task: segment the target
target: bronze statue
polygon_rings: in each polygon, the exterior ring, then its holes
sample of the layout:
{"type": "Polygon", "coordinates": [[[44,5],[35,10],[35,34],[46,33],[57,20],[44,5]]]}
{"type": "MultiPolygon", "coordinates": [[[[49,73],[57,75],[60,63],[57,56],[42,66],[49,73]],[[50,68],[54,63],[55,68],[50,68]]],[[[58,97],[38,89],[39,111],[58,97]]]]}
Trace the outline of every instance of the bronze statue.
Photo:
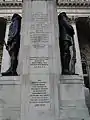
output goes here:
{"type": "Polygon", "coordinates": [[[72,36],[72,40],[73,38],[71,49],[72,47],[71,51],[72,53],[70,63],[70,71],[69,69],[70,73],[70,74],[74,75],[75,73],[75,69],[76,57],[76,53],[74,41],[74,38],[72,36]]]}
{"type": "Polygon", "coordinates": [[[9,28],[8,41],[7,40],[6,48],[10,56],[10,65],[9,69],[5,72],[1,73],[3,77],[4,76],[14,76],[18,75],[16,71],[18,63],[18,54],[20,46],[20,36],[21,22],[21,16],[15,13],[12,17],[11,22],[11,24],[9,28]]]}
{"type": "Polygon", "coordinates": [[[58,0],[56,0],[56,4],[58,4],[58,0]]]}
{"type": "MultiPolygon", "coordinates": [[[[61,12],[63,13],[60,13],[58,17],[59,27],[59,34],[60,32],[59,37],[59,42],[61,55],[62,69],[62,74],[75,74],[75,72],[74,70],[73,70],[74,72],[70,71],[70,67],[69,69],[71,57],[70,50],[70,46],[73,46],[74,49],[74,42],[73,38],[74,34],[74,30],[70,23],[70,17],[69,19],[65,12],[61,12]]],[[[74,63],[73,66],[74,64],[73,68],[74,67],[73,69],[75,68],[74,65],[75,67],[75,63],[76,61],[71,62],[74,63]]],[[[73,56],[74,60],[76,57],[77,56],[73,56]]],[[[74,54],[75,52],[75,48],[73,52],[74,54]]]]}

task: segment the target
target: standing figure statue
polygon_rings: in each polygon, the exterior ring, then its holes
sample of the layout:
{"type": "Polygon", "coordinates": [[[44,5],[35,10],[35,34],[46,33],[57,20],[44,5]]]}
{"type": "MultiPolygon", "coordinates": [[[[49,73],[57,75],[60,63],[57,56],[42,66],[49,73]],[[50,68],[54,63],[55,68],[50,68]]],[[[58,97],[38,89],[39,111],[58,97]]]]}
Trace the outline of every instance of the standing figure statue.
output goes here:
{"type": "Polygon", "coordinates": [[[76,53],[74,41],[74,38],[72,37],[73,38],[72,45],[70,50],[71,52],[70,51],[71,55],[71,58],[69,67],[71,68],[69,70],[71,75],[75,75],[75,69],[76,57],[76,53]]]}
{"type": "MultiPolygon", "coordinates": [[[[60,13],[58,17],[59,27],[59,43],[61,55],[62,70],[62,74],[68,75],[69,74],[76,74],[74,73],[75,71],[72,73],[72,71],[70,71],[70,64],[71,56],[70,47],[72,46],[73,49],[74,47],[74,39],[73,38],[74,34],[74,30],[70,23],[70,17],[69,19],[65,12],[61,12],[63,13],[60,13]]],[[[75,63],[76,62],[71,62],[71,65],[73,63],[73,68],[74,66],[73,70],[75,67],[74,68],[75,64],[75,63]]],[[[75,54],[75,50],[74,48],[73,55],[75,55],[74,52],[75,54]]],[[[71,57],[74,58],[75,57],[76,59],[76,56],[71,57]]]]}
{"type": "Polygon", "coordinates": [[[58,0],[56,0],[56,4],[58,4],[58,0]]]}
{"type": "Polygon", "coordinates": [[[11,22],[11,24],[9,28],[8,40],[6,46],[6,48],[10,56],[10,65],[9,69],[5,72],[1,73],[3,77],[4,76],[14,76],[18,75],[16,71],[18,63],[18,56],[20,45],[20,36],[21,22],[21,16],[15,13],[12,17],[11,22]]]}

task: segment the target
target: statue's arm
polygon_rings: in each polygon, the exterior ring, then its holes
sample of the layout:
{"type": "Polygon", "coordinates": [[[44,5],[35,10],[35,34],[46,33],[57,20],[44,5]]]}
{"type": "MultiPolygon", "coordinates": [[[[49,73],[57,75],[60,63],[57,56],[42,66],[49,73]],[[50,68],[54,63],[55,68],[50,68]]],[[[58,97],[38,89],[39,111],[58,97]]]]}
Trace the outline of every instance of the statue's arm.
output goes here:
{"type": "Polygon", "coordinates": [[[74,30],[73,27],[69,24],[70,23],[65,20],[62,21],[62,22],[64,26],[65,26],[67,30],[71,32],[73,34],[74,34],[74,30]]]}
{"type": "Polygon", "coordinates": [[[17,34],[18,34],[18,30],[19,26],[18,20],[15,20],[11,25],[9,29],[8,39],[6,48],[9,52],[11,48],[11,46],[15,46],[13,45],[17,43],[16,42],[14,39],[17,34]],[[13,43],[14,44],[12,44],[12,43],[13,43]]]}
{"type": "Polygon", "coordinates": [[[13,40],[14,37],[15,39],[15,37],[18,33],[18,27],[19,29],[18,25],[19,26],[18,20],[15,20],[11,25],[10,29],[9,30],[8,38],[8,42],[13,40]]]}

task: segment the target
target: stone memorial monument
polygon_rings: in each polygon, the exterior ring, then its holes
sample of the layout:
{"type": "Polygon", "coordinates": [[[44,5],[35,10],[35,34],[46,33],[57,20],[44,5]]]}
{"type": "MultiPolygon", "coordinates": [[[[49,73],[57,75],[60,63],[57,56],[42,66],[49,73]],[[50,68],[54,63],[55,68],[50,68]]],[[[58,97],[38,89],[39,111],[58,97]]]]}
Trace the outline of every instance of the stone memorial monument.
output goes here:
{"type": "Polygon", "coordinates": [[[21,73],[21,120],[47,120],[54,120],[58,119],[59,115],[59,110],[58,91],[58,85],[60,70],[60,66],[59,68],[58,64],[60,65],[59,45],[58,34],[58,18],[56,8],[56,1],[54,0],[24,0],[23,3],[22,28],[22,36],[21,40],[22,40],[21,44],[20,53],[20,64],[22,72],[21,73]]]}
{"type": "MultiPolygon", "coordinates": [[[[3,69],[1,70],[5,73],[2,73],[3,76],[0,77],[0,120],[90,120],[89,111],[88,113],[89,108],[87,108],[85,103],[88,95],[90,95],[88,91],[85,97],[85,86],[84,88],[82,69],[81,63],[79,46],[76,27],[75,22],[71,22],[70,15],[72,15],[71,11],[66,11],[65,13],[66,8],[59,6],[63,1],[65,2],[66,0],[23,0],[23,8],[21,12],[19,11],[16,13],[22,14],[22,24],[18,24],[21,26],[21,40],[19,36],[15,37],[19,38],[14,40],[19,40],[18,48],[13,50],[15,60],[14,58],[12,61],[12,53],[11,56],[11,65],[8,71],[4,72],[3,69]],[[58,23],[58,15],[64,17],[61,24],[63,29],[61,31],[60,20],[58,23]],[[18,61],[18,69],[17,66],[17,56],[16,52],[19,52],[18,61]],[[60,8],[57,13],[57,9],[56,2],[60,8]],[[61,39],[61,37],[64,38],[67,35],[69,39],[61,39]],[[67,66],[64,65],[63,62],[66,63],[67,61],[67,66]],[[15,69],[10,69],[15,65],[15,69]],[[13,76],[17,74],[17,73],[21,76],[13,76]],[[65,60],[62,62],[63,55],[65,60]],[[64,46],[63,48],[62,50],[62,46],[64,46]],[[61,41],[66,40],[63,42],[61,41]],[[62,24],[65,23],[65,25],[62,24]],[[63,51],[64,48],[64,53],[63,51]],[[17,72],[16,70],[17,67],[17,72]]],[[[13,31],[8,29],[12,23],[8,22],[5,39],[6,40],[9,33],[13,31]]],[[[10,14],[12,18],[17,15],[10,14]]],[[[3,60],[6,60],[6,53],[3,60]]],[[[76,16],[75,10],[72,11],[76,16]]],[[[16,11],[16,6],[15,8],[14,14],[16,11]]],[[[13,24],[16,25],[16,30],[17,28],[17,24],[13,24]]],[[[20,34],[20,28],[19,31],[18,35],[20,34]]],[[[11,1],[9,5],[12,5],[11,1]]],[[[4,64],[3,67],[4,68],[4,64]]]]}

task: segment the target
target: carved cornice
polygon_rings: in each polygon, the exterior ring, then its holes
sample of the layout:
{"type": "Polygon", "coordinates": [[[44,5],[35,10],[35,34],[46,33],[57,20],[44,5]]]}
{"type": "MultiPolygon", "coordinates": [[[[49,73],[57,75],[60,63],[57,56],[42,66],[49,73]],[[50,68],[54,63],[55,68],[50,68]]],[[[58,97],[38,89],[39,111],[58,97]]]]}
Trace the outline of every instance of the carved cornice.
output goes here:
{"type": "Polygon", "coordinates": [[[22,2],[17,1],[19,2],[15,2],[11,1],[13,2],[0,2],[0,7],[3,8],[21,8],[22,6],[22,2]]]}
{"type": "Polygon", "coordinates": [[[58,6],[67,7],[90,7],[90,0],[58,0],[58,6]]]}
{"type": "MultiPolygon", "coordinates": [[[[90,0],[56,0],[58,1],[57,4],[58,6],[63,7],[90,7],[90,0]]],[[[19,7],[17,8],[22,7],[22,2],[20,1],[14,1],[16,2],[12,1],[10,2],[6,1],[2,1],[4,2],[0,2],[0,7],[4,8],[2,7],[6,8],[4,7],[19,7]]]]}
{"type": "Polygon", "coordinates": [[[6,19],[8,23],[12,21],[11,20],[12,16],[5,16],[4,18],[6,19]]]}

